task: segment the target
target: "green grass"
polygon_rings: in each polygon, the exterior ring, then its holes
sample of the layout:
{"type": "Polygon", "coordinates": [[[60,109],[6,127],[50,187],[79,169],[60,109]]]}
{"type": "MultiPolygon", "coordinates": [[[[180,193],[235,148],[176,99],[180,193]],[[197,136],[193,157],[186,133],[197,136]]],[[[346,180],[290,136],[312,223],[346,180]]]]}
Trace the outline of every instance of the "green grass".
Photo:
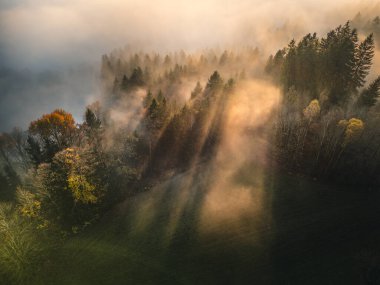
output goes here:
{"type": "Polygon", "coordinates": [[[380,266],[378,262],[380,246],[380,198],[378,193],[362,193],[333,188],[294,176],[275,173],[265,174],[263,170],[255,172],[260,181],[251,177],[249,171],[241,170],[233,176],[236,189],[226,187],[223,191],[231,191],[231,202],[234,190],[249,191],[253,207],[259,207],[257,211],[244,210],[236,214],[239,205],[233,205],[210,212],[210,220],[205,220],[204,211],[208,204],[209,186],[213,184],[208,171],[203,169],[196,174],[185,173],[163,183],[148,192],[142,193],[120,205],[97,225],[85,232],[67,241],[64,246],[46,268],[46,277],[44,284],[180,284],[366,284],[365,277],[375,281],[380,266]],[[222,220],[212,218],[221,216],[222,220]]]}

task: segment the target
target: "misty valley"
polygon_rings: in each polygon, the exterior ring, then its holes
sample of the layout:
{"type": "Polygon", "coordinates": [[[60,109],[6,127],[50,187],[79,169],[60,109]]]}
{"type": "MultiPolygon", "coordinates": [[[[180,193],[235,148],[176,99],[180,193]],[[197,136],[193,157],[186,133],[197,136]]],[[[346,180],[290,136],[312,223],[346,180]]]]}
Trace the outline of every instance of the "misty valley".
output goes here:
{"type": "Polygon", "coordinates": [[[309,33],[293,40],[269,54],[258,47],[246,46],[163,52],[124,47],[115,49],[102,56],[97,77],[100,95],[83,110],[83,119],[76,119],[69,109],[56,108],[45,114],[36,114],[26,129],[17,128],[0,134],[0,284],[380,284],[380,74],[376,73],[380,24],[379,17],[365,19],[359,13],[354,19],[329,30],[326,34],[309,33]]]}

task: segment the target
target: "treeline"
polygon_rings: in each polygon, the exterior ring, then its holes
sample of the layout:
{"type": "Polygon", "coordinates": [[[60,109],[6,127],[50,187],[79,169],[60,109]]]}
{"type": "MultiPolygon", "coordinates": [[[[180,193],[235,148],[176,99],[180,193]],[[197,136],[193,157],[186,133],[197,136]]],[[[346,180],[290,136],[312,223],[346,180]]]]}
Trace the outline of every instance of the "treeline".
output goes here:
{"type": "Polygon", "coordinates": [[[103,56],[102,65],[102,79],[105,87],[108,83],[108,79],[112,78],[112,87],[105,89],[101,104],[97,102],[89,106],[86,110],[83,123],[75,122],[73,116],[64,110],[58,109],[31,122],[27,131],[16,129],[10,133],[0,133],[0,177],[1,185],[0,198],[4,201],[16,201],[24,216],[29,216],[41,227],[69,234],[79,231],[97,219],[115,203],[144,188],[148,181],[171,169],[185,169],[212,155],[221,133],[225,104],[237,81],[244,80],[245,67],[249,66],[247,62],[257,60],[258,49],[246,48],[240,52],[224,51],[220,53],[210,50],[204,54],[194,55],[183,52],[165,55],[141,53],[131,53],[127,50],[119,50],[108,56],[103,56]],[[233,76],[228,80],[224,80],[217,71],[210,72],[204,79],[204,74],[212,67],[227,69],[233,76]],[[175,89],[173,79],[180,86],[186,79],[186,86],[192,85],[192,89],[175,89]],[[114,117],[115,108],[124,117],[120,124],[114,117]],[[174,94],[175,90],[182,94],[174,94]],[[131,126],[130,121],[136,122],[131,126]]]}
{"type": "Polygon", "coordinates": [[[102,55],[101,74],[103,80],[103,84],[106,94],[119,94],[127,92],[137,87],[145,87],[157,93],[160,89],[164,91],[167,97],[178,97],[181,92],[180,87],[186,83],[191,82],[204,80],[216,69],[228,78],[233,78],[236,80],[243,79],[257,75],[259,71],[254,63],[260,61],[260,52],[257,48],[247,47],[246,48],[226,50],[220,51],[211,49],[196,53],[186,53],[183,51],[171,53],[163,55],[156,53],[139,52],[137,53],[127,48],[116,50],[108,55],[102,55]]]}
{"type": "Polygon", "coordinates": [[[216,70],[210,77],[204,87],[197,81],[187,103],[174,108],[172,102],[166,98],[162,91],[155,95],[148,89],[141,105],[143,114],[136,129],[118,128],[116,132],[112,132],[113,124],[108,112],[98,103],[89,106],[86,110],[83,123],[77,124],[71,114],[63,110],[58,109],[32,122],[26,132],[16,129],[10,133],[1,133],[0,138],[0,150],[2,167],[1,178],[3,182],[1,190],[2,200],[13,200],[22,192],[27,191],[37,200],[39,215],[49,217],[49,224],[71,232],[74,227],[79,227],[91,221],[91,217],[97,217],[94,213],[100,211],[99,203],[106,207],[124,197],[136,181],[173,168],[186,168],[198,159],[210,154],[218,139],[224,106],[228,95],[234,88],[234,79],[224,81],[216,70]]]}
{"type": "MultiPolygon", "coordinates": [[[[163,56],[152,53],[134,53],[127,49],[115,51],[102,57],[101,75],[104,94],[102,100],[87,107],[82,124],[75,122],[73,116],[64,110],[58,109],[31,122],[27,131],[16,130],[0,134],[0,199],[4,202],[0,206],[0,278],[10,283],[22,283],[36,275],[49,251],[46,246],[58,246],[57,241],[81,231],[95,222],[114,205],[129,196],[149,188],[152,183],[170,170],[181,171],[212,158],[223,134],[228,101],[239,82],[262,76],[258,49],[248,48],[238,51],[227,50],[222,52],[209,50],[199,54],[174,53],[163,56]]],[[[308,34],[298,42],[293,41],[268,59],[265,70],[282,90],[284,96],[276,118],[272,148],[273,157],[287,170],[334,182],[355,184],[374,189],[380,187],[380,108],[378,102],[380,91],[380,78],[366,84],[374,56],[374,39],[371,34],[361,41],[356,30],[347,23],[329,32],[326,37],[320,38],[315,34],[308,34]]]]}
{"type": "MultiPolygon", "coordinates": [[[[0,247],[0,277],[9,283],[23,283],[38,271],[51,249],[66,237],[80,232],[96,221],[109,209],[129,196],[149,188],[151,183],[169,170],[183,170],[211,157],[221,135],[225,106],[235,85],[234,79],[224,81],[218,72],[214,70],[204,87],[199,82],[195,83],[189,99],[183,105],[177,105],[161,91],[154,93],[144,85],[142,89],[145,94],[140,102],[141,115],[135,128],[131,129],[127,125],[115,127],[110,111],[117,102],[112,91],[105,97],[104,104],[95,103],[87,107],[83,123],[76,123],[72,115],[64,110],[58,109],[31,122],[27,131],[23,132],[17,129],[10,133],[1,133],[0,138],[0,148],[2,172],[1,199],[9,202],[0,206],[0,236],[3,241],[0,247]]],[[[128,96],[133,96],[134,89],[123,91],[123,100],[128,100],[128,96]]]]}
{"type": "Polygon", "coordinates": [[[335,182],[362,185],[372,188],[378,188],[380,184],[379,176],[380,170],[380,131],[378,127],[380,123],[380,117],[378,99],[380,95],[380,76],[366,86],[366,78],[370,71],[374,55],[374,39],[372,34],[368,35],[363,41],[358,41],[358,32],[347,23],[327,33],[326,37],[318,38],[316,34],[308,34],[297,43],[293,39],[287,47],[280,50],[268,59],[266,70],[283,90],[284,96],[277,120],[275,141],[276,145],[274,152],[282,165],[291,170],[335,182]]]}

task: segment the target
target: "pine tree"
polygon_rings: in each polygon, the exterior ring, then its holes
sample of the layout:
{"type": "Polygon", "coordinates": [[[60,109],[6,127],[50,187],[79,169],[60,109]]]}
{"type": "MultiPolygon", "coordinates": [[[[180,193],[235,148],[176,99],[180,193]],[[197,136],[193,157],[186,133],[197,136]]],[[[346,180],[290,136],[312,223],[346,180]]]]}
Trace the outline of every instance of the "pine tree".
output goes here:
{"type": "Polygon", "coordinates": [[[366,107],[368,108],[373,106],[376,104],[377,100],[380,95],[380,76],[379,76],[366,88],[362,91],[357,101],[357,105],[361,107],[366,107]]]}
{"type": "Polygon", "coordinates": [[[135,67],[130,77],[129,82],[132,87],[143,86],[145,82],[144,81],[144,77],[142,69],[139,67],[135,67]]]}
{"type": "Polygon", "coordinates": [[[294,38],[289,44],[287,49],[287,53],[284,62],[284,66],[282,76],[282,80],[284,85],[284,89],[287,90],[296,84],[296,48],[294,38]]]}
{"type": "Polygon", "coordinates": [[[353,75],[353,71],[356,65],[356,60],[355,56],[356,52],[358,39],[356,29],[351,29],[349,21],[344,26],[340,26],[327,34],[327,37],[322,39],[320,44],[321,62],[320,68],[321,70],[321,80],[320,84],[321,88],[326,89],[329,93],[329,103],[337,105],[342,104],[346,102],[352,93],[356,90],[353,75]]]}
{"type": "Polygon", "coordinates": [[[270,56],[266,64],[265,71],[269,74],[277,81],[279,81],[282,76],[283,67],[284,61],[286,55],[286,51],[285,49],[281,49],[276,52],[275,56],[270,56]]]}
{"type": "Polygon", "coordinates": [[[157,117],[158,109],[158,104],[156,99],[154,97],[148,109],[148,117],[151,119],[155,119],[157,117]]]}
{"type": "Polygon", "coordinates": [[[206,88],[211,90],[215,90],[220,88],[223,87],[223,80],[218,72],[219,71],[214,71],[214,72],[209,79],[207,84],[206,88]]]}
{"type": "Polygon", "coordinates": [[[126,75],[124,75],[122,79],[121,88],[122,90],[126,90],[127,89],[129,85],[129,81],[126,75]]]}
{"type": "Polygon", "coordinates": [[[97,117],[93,111],[89,108],[86,108],[85,119],[86,125],[91,128],[96,129],[100,127],[101,123],[100,119],[98,118],[97,117]]]}
{"type": "Polygon", "coordinates": [[[202,93],[202,89],[203,90],[201,85],[199,81],[198,81],[194,89],[191,93],[191,99],[194,99],[195,98],[202,93]]]}
{"type": "Polygon", "coordinates": [[[149,89],[147,93],[147,94],[143,101],[143,106],[144,108],[148,108],[152,102],[153,98],[152,92],[149,89]]]}
{"type": "Polygon", "coordinates": [[[317,89],[318,54],[317,53],[319,45],[318,39],[315,33],[313,35],[309,34],[304,37],[298,44],[296,50],[296,65],[295,69],[296,75],[295,86],[297,90],[302,91],[308,91],[311,95],[312,99],[316,97],[317,89]]]}
{"type": "Polygon", "coordinates": [[[372,60],[374,56],[374,38],[372,33],[357,47],[355,54],[355,63],[356,61],[355,67],[353,71],[353,80],[355,88],[364,86],[366,76],[368,75],[372,64],[372,60]]]}

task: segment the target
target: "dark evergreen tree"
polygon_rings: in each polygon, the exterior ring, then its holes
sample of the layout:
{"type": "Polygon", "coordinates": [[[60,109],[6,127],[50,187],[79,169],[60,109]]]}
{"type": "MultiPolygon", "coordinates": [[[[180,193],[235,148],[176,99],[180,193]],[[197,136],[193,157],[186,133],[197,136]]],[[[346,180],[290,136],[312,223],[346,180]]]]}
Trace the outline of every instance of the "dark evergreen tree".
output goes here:
{"type": "Polygon", "coordinates": [[[147,93],[147,94],[144,99],[143,102],[143,106],[144,108],[148,108],[151,105],[153,98],[152,92],[149,89],[147,93]]]}
{"type": "Polygon", "coordinates": [[[357,47],[355,54],[355,67],[353,71],[353,83],[356,88],[364,86],[366,76],[368,75],[372,64],[372,60],[374,55],[374,41],[373,34],[371,34],[357,47]]]}
{"type": "Polygon", "coordinates": [[[122,80],[121,85],[121,89],[123,90],[127,90],[129,86],[129,80],[127,76],[125,75],[124,74],[122,80]]]}
{"type": "Polygon", "coordinates": [[[234,89],[235,85],[235,83],[234,79],[230,78],[227,82],[224,87],[224,89],[226,92],[230,92],[234,89]]]}
{"type": "Polygon", "coordinates": [[[344,26],[340,26],[327,34],[327,37],[322,39],[320,47],[321,51],[321,63],[320,67],[321,71],[321,87],[328,90],[329,98],[329,102],[334,105],[339,104],[344,104],[355,90],[355,83],[352,75],[356,65],[355,53],[358,41],[356,29],[351,29],[349,22],[347,22],[344,26]]]}
{"type": "Polygon", "coordinates": [[[308,92],[312,98],[317,97],[318,65],[318,51],[319,43],[315,33],[313,35],[309,34],[304,37],[298,44],[296,50],[296,62],[295,73],[296,77],[295,80],[294,85],[296,89],[302,92],[308,92]]]}
{"type": "Polygon", "coordinates": [[[216,90],[222,88],[223,86],[223,80],[218,72],[219,71],[214,71],[214,72],[209,79],[207,85],[206,84],[206,89],[212,90],[216,90]]]}
{"type": "Polygon", "coordinates": [[[366,88],[361,92],[357,101],[357,105],[361,107],[367,107],[367,108],[371,107],[375,105],[380,95],[380,76],[379,76],[366,88]]]}
{"type": "Polygon", "coordinates": [[[101,124],[101,120],[96,115],[90,108],[86,108],[85,119],[85,121],[86,125],[92,129],[97,129],[99,128],[101,124]]]}
{"type": "Polygon", "coordinates": [[[203,89],[199,81],[198,81],[194,89],[191,93],[191,99],[193,99],[200,95],[202,93],[203,89]]]}
{"type": "Polygon", "coordinates": [[[286,55],[286,51],[285,49],[281,49],[276,52],[276,53],[274,57],[271,55],[268,59],[265,69],[266,73],[270,74],[275,80],[275,81],[279,82],[282,75],[284,59],[286,55]]]}
{"type": "Polygon", "coordinates": [[[295,42],[293,39],[289,44],[287,50],[286,56],[283,64],[282,83],[283,81],[284,90],[288,90],[288,89],[296,84],[296,47],[295,42]]]}
{"type": "Polygon", "coordinates": [[[145,84],[144,77],[142,69],[138,66],[139,67],[134,68],[129,80],[130,85],[133,87],[140,87],[144,85],[145,84]]]}

